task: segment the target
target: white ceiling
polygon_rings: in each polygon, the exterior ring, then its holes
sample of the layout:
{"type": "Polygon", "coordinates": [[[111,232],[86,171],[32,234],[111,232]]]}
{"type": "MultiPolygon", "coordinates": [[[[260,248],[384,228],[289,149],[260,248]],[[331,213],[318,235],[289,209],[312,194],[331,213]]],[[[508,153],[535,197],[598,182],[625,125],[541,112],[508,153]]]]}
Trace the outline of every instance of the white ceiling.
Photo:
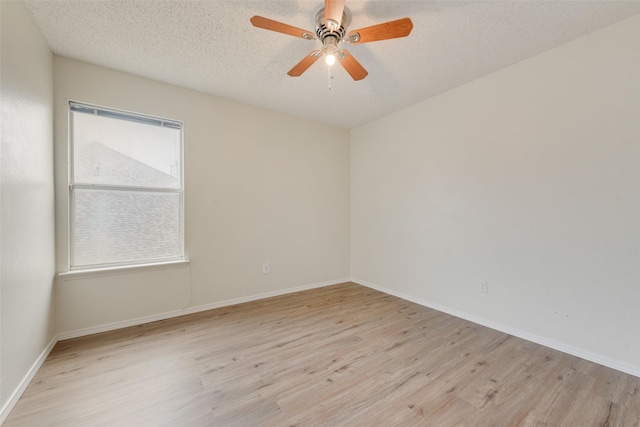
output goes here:
{"type": "Polygon", "coordinates": [[[256,14],[314,32],[314,15],[323,5],[323,1],[263,0],[259,1],[177,0],[26,0],[27,4],[52,50],[56,54],[116,69],[344,128],[350,129],[476,79],[640,12],[640,1],[597,0],[583,1],[389,1],[345,1],[352,15],[352,22],[347,31],[405,17],[412,18],[415,27],[409,37],[357,45],[344,45],[370,73],[364,80],[355,83],[338,63],[332,67],[334,76],[329,90],[327,65],[320,60],[299,78],[288,77],[286,73],[307,54],[320,46],[319,40],[311,41],[253,27],[248,20],[256,14]]]}

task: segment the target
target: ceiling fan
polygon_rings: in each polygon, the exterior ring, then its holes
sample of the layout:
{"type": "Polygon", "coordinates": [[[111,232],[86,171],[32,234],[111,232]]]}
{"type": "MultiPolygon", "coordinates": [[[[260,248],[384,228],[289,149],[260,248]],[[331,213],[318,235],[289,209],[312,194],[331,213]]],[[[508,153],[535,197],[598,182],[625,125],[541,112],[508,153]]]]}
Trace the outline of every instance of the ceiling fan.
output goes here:
{"type": "Polygon", "coordinates": [[[315,18],[316,26],[315,33],[260,16],[253,16],[249,21],[256,27],[290,35],[308,40],[314,40],[319,39],[322,43],[322,49],[313,50],[306,56],[287,73],[289,76],[296,77],[301,75],[322,56],[325,55],[327,64],[332,65],[337,59],[354,80],[362,80],[368,75],[367,71],[353,56],[348,50],[339,48],[340,42],[347,42],[353,44],[364,43],[408,36],[413,28],[413,24],[409,17],[347,32],[347,28],[350,23],[350,16],[344,6],[345,0],[325,0],[324,8],[319,10],[315,18]]]}

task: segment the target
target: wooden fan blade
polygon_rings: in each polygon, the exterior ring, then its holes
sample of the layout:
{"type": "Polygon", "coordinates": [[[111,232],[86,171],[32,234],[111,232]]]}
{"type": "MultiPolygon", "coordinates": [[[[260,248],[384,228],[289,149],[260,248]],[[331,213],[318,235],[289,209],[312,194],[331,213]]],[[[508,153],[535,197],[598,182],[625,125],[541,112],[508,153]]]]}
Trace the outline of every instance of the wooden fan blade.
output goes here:
{"type": "Polygon", "coordinates": [[[334,31],[340,27],[343,14],[345,1],[343,0],[325,0],[325,4],[324,13],[325,23],[329,30],[334,31]]]}
{"type": "Polygon", "coordinates": [[[261,28],[302,38],[310,40],[317,39],[313,32],[302,29],[270,19],[259,16],[253,16],[249,21],[256,27],[261,28]]]}
{"type": "Polygon", "coordinates": [[[367,70],[345,49],[343,49],[338,53],[337,57],[340,63],[351,76],[356,81],[364,79],[368,74],[367,70]]]}
{"type": "Polygon", "coordinates": [[[383,40],[408,36],[410,34],[413,27],[412,21],[408,18],[404,18],[398,20],[372,26],[352,31],[348,33],[347,40],[352,43],[364,43],[383,40]]]}
{"type": "Polygon", "coordinates": [[[287,73],[288,75],[293,77],[297,77],[303,74],[309,67],[315,63],[322,54],[322,50],[315,50],[306,56],[287,73]]]}

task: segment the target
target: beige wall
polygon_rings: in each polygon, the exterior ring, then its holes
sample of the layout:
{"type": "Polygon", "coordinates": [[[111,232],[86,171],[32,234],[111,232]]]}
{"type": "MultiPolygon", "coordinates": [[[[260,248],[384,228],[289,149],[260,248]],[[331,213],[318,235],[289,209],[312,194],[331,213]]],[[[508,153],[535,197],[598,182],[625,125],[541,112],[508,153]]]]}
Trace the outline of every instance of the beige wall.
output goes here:
{"type": "Polygon", "coordinates": [[[345,131],[224,99],[57,56],[54,61],[55,79],[55,140],[57,207],[57,270],[61,272],[67,269],[67,151],[68,131],[66,101],[75,100],[184,121],[186,252],[191,261],[189,267],[57,281],[57,324],[59,333],[65,333],[242,298],[345,280],[349,277],[349,134],[345,131]],[[261,272],[263,262],[270,262],[271,273],[266,275],[261,272]]]}
{"type": "Polygon", "coordinates": [[[1,27],[1,76],[0,87],[1,105],[0,232],[0,423],[6,414],[5,407],[17,397],[17,391],[34,365],[53,341],[55,333],[52,313],[54,266],[54,204],[53,185],[52,102],[53,96],[52,55],[23,4],[18,2],[1,1],[0,5],[1,27]]]}
{"type": "Polygon", "coordinates": [[[640,15],[612,26],[354,130],[351,135],[351,273],[355,280],[573,352],[640,375],[640,15]],[[488,280],[489,293],[479,293],[479,281],[488,280]]]}

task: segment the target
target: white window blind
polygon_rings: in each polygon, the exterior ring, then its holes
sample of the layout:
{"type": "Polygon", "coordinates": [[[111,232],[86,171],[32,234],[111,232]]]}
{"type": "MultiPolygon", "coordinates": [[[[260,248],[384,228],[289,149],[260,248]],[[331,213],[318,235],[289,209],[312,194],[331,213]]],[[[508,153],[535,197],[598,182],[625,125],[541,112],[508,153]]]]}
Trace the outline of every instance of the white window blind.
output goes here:
{"type": "Polygon", "coordinates": [[[70,270],[133,265],[184,259],[183,231],[182,122],[169,120],[74,102],[70,102],[70,270]]]}

